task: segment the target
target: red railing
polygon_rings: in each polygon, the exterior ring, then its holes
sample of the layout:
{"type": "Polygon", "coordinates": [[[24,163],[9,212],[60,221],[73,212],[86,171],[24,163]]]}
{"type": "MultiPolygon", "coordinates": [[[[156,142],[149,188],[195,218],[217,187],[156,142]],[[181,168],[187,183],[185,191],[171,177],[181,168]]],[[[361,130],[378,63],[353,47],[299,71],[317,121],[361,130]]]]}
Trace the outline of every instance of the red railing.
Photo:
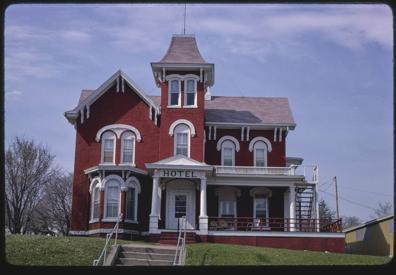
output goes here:
{"type": "Polygon", "coordinates": [[[330,220],[326,219],[301,219],[279,218],[264,218],[242,217],[209,217],[208,220],[209,231],[220,231],[225,230],[230,231],[284,231],[289,232],[293,231],[302,232],[342,232],[342,228],[341,219],[336,220],[334,219],[330,220]]]}

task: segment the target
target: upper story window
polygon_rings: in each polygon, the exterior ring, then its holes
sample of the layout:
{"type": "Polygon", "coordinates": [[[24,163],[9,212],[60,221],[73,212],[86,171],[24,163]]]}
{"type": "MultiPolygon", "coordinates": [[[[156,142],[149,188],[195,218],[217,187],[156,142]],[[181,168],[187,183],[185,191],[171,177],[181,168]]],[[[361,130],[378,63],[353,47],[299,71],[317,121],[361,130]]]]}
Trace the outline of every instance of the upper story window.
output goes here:
{"type": "Polygon", "coordinates": [[[235,166],[235,146],[233,142],[229,140],[222,142],[221,156],[222,154],[222,165],[225,166],[235,166]]]}
{"type": "Polygon", "coordinates": [[[101,155],[102,157],[101,162],[104,163],[109,163],[114,164],[115,160],[115,153],[116,137],[114,133],[110,131],[106,131],[102,136],[102,141],[101,145],[102,149],[102,153],[101,155]]]}
{"type": "Polygon", "coordinates": [[[135,165],[135,135],[131,132],[129,131],[125,131],[121,136],[121,163],[135,165]]]}
{"type": "Polygon", "coordinates": [[[171,106],[180,106],[180,80],[178,79],[170,79],[169,82],[169,96],[168,105],[171,106]]]}
{"type": "Polygon", "coordinates": [[[253,156],[254,166],[260,167],[264,167],[268,166],[267,159],[267,154],[272,151],[272,147],[270,141],[267,139],[263,137],[257,137],[253,139],[252,140],[249,145],[249,149],[252,153],[253,150],[253,156]]]}
{"type": "Polygon", "coordinates": [[[190,157],[190,152],[189,148],[190,140],[190,129],[187,125],[183,124],[180,124],[175,128],[174,133],[174,146],[175,148],[174,155],[179,155],[177,154],[183,155],[187,157],[190,157]]]}
{"type": "Polygon", "coordinates": [[[196,80],[192,79],[188,79],[184,81],[184,89],[185,93],[184,98],[184,105],[187,106],[197,106],[196,99],[197,84],[196,80]]]}
{"type": "Polygon", "coordinates": [[[220,151],[221,149],[221,165],[226,166],[235,166],[235,152],[237,152],[240,150],[240,146],[238,140],[235,138],[231,136],[223,136],[218,140],[217,145],[217,150],[220,151]]]}

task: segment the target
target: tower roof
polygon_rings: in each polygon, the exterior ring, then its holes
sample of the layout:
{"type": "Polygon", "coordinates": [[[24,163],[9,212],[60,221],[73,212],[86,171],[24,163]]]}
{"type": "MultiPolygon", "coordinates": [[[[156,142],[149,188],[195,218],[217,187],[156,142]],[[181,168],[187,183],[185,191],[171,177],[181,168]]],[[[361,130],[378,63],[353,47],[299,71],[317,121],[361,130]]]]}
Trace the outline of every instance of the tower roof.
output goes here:
{"type": "Polygon", "coordinates": [[[198,48],[195,36],[190,34],[191,35],[173,35],[171,41],[170,45],[165,55],[161,60],[160,63],[183,63],[206,64],[206,62],[201,55],[198,48]]]}

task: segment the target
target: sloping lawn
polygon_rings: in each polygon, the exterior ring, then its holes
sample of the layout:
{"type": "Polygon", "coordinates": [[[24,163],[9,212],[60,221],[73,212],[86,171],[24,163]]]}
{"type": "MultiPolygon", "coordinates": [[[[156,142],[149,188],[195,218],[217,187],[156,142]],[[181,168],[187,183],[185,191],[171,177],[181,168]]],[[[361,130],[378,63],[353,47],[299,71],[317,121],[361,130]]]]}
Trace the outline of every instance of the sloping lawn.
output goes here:
{"type": "MultiPolygon", "coordinates": [[[[33,265],[56,266],[91,266],[94,259],[98,258],[102,250],[105,243],[105,238],[81,237],[63,237],[41,236],[32,236],[10,235],[6,236],[5,249],[5,253],[7,262],[14,265],[33,265]]],[[[129,243],[133,243],[133,241],[118,240],[117,243],[124,244],[129,243]]],[[[113,245],[113,239],[111,243],[113,245]]]]}
{"type": "Polygon", "coordinates": [[[388,257],[358,255],[334,253],[330,253],[292,250],[239,245],[216,244],[210,243],[187,244],[187,252],[186,265],[378,265],[386,263],[391,259],[388,257]]]}

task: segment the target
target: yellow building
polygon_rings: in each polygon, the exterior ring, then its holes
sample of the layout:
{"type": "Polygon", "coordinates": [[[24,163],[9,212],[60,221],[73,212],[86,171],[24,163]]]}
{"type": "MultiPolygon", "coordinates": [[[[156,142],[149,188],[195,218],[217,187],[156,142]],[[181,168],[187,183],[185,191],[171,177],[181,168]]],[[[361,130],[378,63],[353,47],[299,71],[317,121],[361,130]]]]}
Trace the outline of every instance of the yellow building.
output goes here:
{"type": "Polygon", "coordinates": [[[373,255],[384,256],[393,256],[394,247],[394,215],[390,215],[384,217],[372,220],[360,225],[354,227],[348,228],[344,230],[345,235],[346,253],[359,254],[373,255]]]}

